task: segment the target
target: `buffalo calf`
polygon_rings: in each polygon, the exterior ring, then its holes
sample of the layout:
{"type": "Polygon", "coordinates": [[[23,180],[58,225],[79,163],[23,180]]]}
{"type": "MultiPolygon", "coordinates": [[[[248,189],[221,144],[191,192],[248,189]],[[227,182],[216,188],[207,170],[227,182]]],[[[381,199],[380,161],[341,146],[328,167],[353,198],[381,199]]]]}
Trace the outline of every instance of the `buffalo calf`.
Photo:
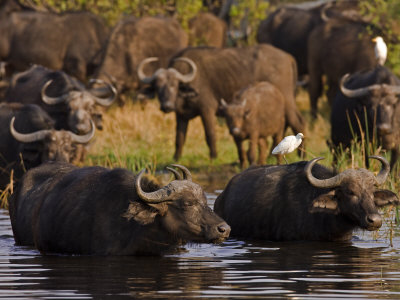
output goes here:
{"type": "MultiPolygon", "coordinates": [[[[234,95],[234,101],[228,105],[223,99],[221,101],[222,111],[226,119],[230,132],[234,139],[237,147],[240,162],[242,169],[246,163],[246,157],[243,140],[250,139],[249,149],[247,154],[249,163],[254,164],[256,160],[257,143],[259,150],[258,164],[265,164],[267,153],[266,137],[273,136],[274,145],[277,145],[282,138],[285,127],[285,99],[281,92],[273,85],[267,82],[260,82],[238,92],[234,95]]],[[[279,162],[281,157],[277,157],[279,162]]]]}
{"type": "Polygon", "coordinates": [[[327,241],[348,240],[352,237],[352,231],[357,227],[368,230],[377,230],[382,226],[382,219],[377,208],[391,204],[400,205],[399,197],[391,191],[375,188],[384,183],[390,171],[389,163],[381,156],[370,156],[382,162],[382,168],[376,176],[371,172],[365,169],[348,169],[338,174],[316,163],[320,158],[316,158],[308,162],[304,161],[287,165],[254,167],[246,170],[232,178],[222,194],[216,199],[214,208],[216,213],[226,220],[232,228],[232,236],[269,240],[323,240],[327,241]]]}
{"type": "Polygon", "coordinates": [[[162,188],[152,181],[142,178],[144,170],[136,175],[125,169],[108,169],[100,167],[87,167],[81,168],[65,163],[54,162],[42,165],[27,172],[9,202],[10,217],[15,240],[17,245],[34,245],[43,253],[87,254],[96,255],[122,255],[159,254],[172,249],[186,241],[197,242],[221,242],[229,236],[230,227],[208,207],[204,191],[199,185],[193,182],[190,172],[183,166],[175,165],[182,173],[170,168],[177,178],[162,188]]]}

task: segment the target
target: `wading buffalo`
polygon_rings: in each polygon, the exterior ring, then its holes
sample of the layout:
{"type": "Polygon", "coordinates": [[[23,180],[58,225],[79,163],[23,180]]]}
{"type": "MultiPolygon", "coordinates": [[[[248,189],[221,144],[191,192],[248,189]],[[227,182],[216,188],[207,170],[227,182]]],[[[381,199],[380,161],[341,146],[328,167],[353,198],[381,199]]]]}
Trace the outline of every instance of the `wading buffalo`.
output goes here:
{"type": "Polygon", "coordinates": [[[108,98],[101,98],[96,96],[96,89],[89,90],[80,82],[74,78],[69,76],[64,71],[54,71],[41,66],[32,66],[29,70],[17,74],[13,76],[5,97],[5,102],[16,102],[26,104],[36,104],[42,107],[55,121],[55,128],[70,130],[76,133],[83,134],[91,131],[91,120],[93,120],[98,129],[102,129],[102,110],[98,106],[108,106],[112,104],[116,95],[115,89],[110,85],[102,89],[107,89],[112,92],[108,98]]]}
{"type": "Polygon", "coordinates": [[[177,21],[171,18],[151,17],[144,17],[140,19],[132,17],[129,17],[119,22],[114,28],[111,33],[106,46],[100,66],[96,72],[95,77],[113,83],[119,92],[123,92],[127,90],[137,90],[139,87],[139,82],[137,76],[137,65],[144,59],[150,56],[156,56],[160,58],[159,65],[150,70],[151,72],[161,66],[166,66],[169,58],[178,51],[184,48],[188,45],[188,36],[177,21]]]}
{"type": "Polygon", "coordinates": [[[307,60],[307,53],[308,49],[307,42],[309,35],[316,26],[322,23],[328,18],[350,18],[350,12],[354,12],[354,9],[357,8],[357,1],[314,1],[298,4],[289,4],[281,6],[273,12],[264,20],[259,25],[256,38],[259,43],[269,43],[293,55],[297,62],[299,77],[308,74],[307,60]]]}
{"type": "Polygon", "coordinates": [[[176,133],[176,144],[175,159],[180,159],[186,135],[189,120],[200,115],[204,126],[207,143],[210,150],[210,157],[214,159],[217,155],[216,142],[216,115],[221,97],[228,103],[232,101],[233,93],[257,81],[267,81],[275,85],[281,92],[285,98],[285,114],[287,124],[296,132],[304,131],[304,120],[297,110],[291,109],[296,105],[294,96],[297,78],[296,63],[292,56],[272,46],[264,44],[250,47],[221,49],[208,47],[188,48],[182,51],[172,58],[167,69],[161,68],[151,75],[147,77],[143,70],[144,66],[153,61],[157,61],[157,58],[148,58],[141,63],[138,69],[139,78],[145,83],[153,83],[156,88],[162,111],[167,112],[175,111],[177,124],[176,133]]]}
{"type": "Polygon", "coordinates": [[[372,141],[376,138],[379,145],[387,150],[391,150],[391,164],[392,171],[399,156],[400,146],[400,80],[388,69],[382,66],[377,66],[375,69],[356,73],[350,76],[346,74],[341,81],[340,90],[337,95],[333,104],[331,114],[331,138],[334,146],[339,146],[340,144],[345,147],[350,146],[352,140],[357,136],[359,141],[361,138],[361,134],[369,135],[365,137],[372,141]]]}
{"type": "MultiPolygon", "coordinates": [[[[269,136],[273,136],[273,146],[276,146],[282,139],[285,128],[285,99],[281,92],[273,85],[267,82],[260,82],[256,84],[235,93],[234,97],[234,101],[228,104],[223,100],[221,100],[222,112],[226,119],[230,132],[234,139],[237,147],[240,162],[242,169],[246,164],[246,154],[243,143],[245,139],[249,139],[249,149],[247,154],[248,160],[251,165],[256,162],[257,150],[257,144],[259,151],[258,164],[265,164],[267,155],[267,145],[266,140],[269,136]]],[[[277,160],[280,162],[280,155],[277,160]]]]}
{"type": "Polygon", "coordinates": [[[221,48],[225,46],[226,42],[227,32],[227,24],[222,20],[214,15],[210,13],[200,13],[189,21],[189,44],[193,46],[199,46],[201,45],[217,47],[221,48]]]}
{"type": "Polygon", "coordinates": [[[185,242],[221,242],[229,236],[230,227],[208,207],[205,194],[201,187],[192,181],[190,172],[183,166],[175,165],[183,174],[170,168],[178,178],[164,187],[160,187],[153,181],[142,179],[144,169],[137,175],[125,169],[108,169],[100,167],[90,167],[80,168],[64,163],[47,163],[27,172],[9,202],[10,217],[15,240],[17,245],[35,245],[43,254],[52,253],[108,255],[161,254],[178,246],[185,242]]]}
{"type": "Polygon", "coordinates": [[[312,117],[316,119],[318,99],[322,94],[323,88],[323,83],[322,78],[325,74],[328,87],[327,95],[328,101],[331,105],[338,90],[340,78],[347,73],[352,73],[361,70],[374,68],[377,64],[374,51],[374,44],[365,24],[361,23],[333,20],[320,25],[315,28],[310,35],[308,41],[308,50],[309,92],[312,117]]]}
{"type": "Polygon", "coordinates": [[[87,74],[92,74],[97,64],[96,60],[106,40],[109,31],[104,22],[97,16],[89,12],[71,12],[60,14],[23,9],[24,7],[11,9],[8,4],[8,9],[1,10],[0,16],[0,59],[8,62],[15,71],[24,71],[32,64],[39,64],[55,70],[61,70],[85,82],[87,74]]]}
{"type": "Polygon", "coordinates": [[[54,121],[38,105],[24,105],[17,103],[2,103],[0,106],[0,179],[0,189],[2,189],[10,182],[11,170],[13,170],[14,176],[14,180],[20,178],[25,171],[41,164],[49,160],[72,162],[82,159],[82,144],[88,143],[94,134],[94,126],[92,122],[91,131],[83,136],[77,135],[69,131],[62,130],[60,131],[54,130],[54,121]]]}
{"type": "Polygon", "coordinates": [[[304,161],[287,165],[254,167],[246,170],[232,178],[223,192],[216,200],[214,206],[215,212],[227,221],[232,229],[232,236],[278,241],[295,240],[321,240],[330,241],[349,240],[352,236],[352,231],[357,227],[371,231],[381,228],[382,220],[377,208],[391,204],[396,205],[400,204],[399,198],[392,191],[379,189],[375,187],[384,183],[390,171],[389,163],[381,156],[370,156],[382,162],[382,168],[377,176],[365,169],[348,169],[338,174],[316,163],[320,158],[316,158],[308,162],[304,161]]]}

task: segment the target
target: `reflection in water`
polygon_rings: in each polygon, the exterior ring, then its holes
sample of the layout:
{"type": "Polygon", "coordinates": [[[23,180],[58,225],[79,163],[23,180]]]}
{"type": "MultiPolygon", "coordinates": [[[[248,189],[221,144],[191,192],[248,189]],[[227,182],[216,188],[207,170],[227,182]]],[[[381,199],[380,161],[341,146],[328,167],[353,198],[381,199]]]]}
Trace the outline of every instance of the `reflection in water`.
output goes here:
{"type": "MultiPolygon", "coordinates": [[[[161,257],[101,257],[79,256],[42,256],[34,249],[14,246],[9,219],[5,211],[1,211],[0,218],[0,298],[73,299],[169,298],[173,299],[202,298],[240,298],[303,299],[338,298],[391,299],[400,298],[400,240],[398,231],[394,240],[394,248],[388,247],[389,242],[385,240],[378,242],[371,240],[371,235],[364,233],[350,243],[290,242],[279,243],[230,239],[221,245],[204,244],[200,245],[188,245],[180,252],[161,257]]],[[[216,195],[208,195],[211,207],[216,195]]]]}

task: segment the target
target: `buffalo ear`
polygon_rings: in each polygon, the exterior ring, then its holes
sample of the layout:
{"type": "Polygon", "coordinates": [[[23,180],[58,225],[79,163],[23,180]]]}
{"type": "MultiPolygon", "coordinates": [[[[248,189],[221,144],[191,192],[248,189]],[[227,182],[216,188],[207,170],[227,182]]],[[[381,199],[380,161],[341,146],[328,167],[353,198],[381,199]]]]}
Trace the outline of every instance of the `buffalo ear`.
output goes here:
{"type": "Polygon", "coordinates": [[[314,199],[311,206],[309,209],[309,213],[323,212],[336,214],[339,213],[338,203],[335,196],[335,191],[333,190],[325,194],[323,194],[314,199]]]}
{"type": "Polygon", "coordinates": [[[130,203],[128,208],[126,212],[122,216],[129,220],[133,218],[137,222],[142,225],[147,225],[153,223],[155,218],[159,214],[164,215],[168,209],[168,207],[165,203],[147,205],[147,204],[135,201],[130,203]]]}
{"type": "Polygon", "coordinates": [[[379,189],[381,190],[376,190],[374,193],[374,200],[375,204],[377,207],[381,207],[392,204],[395,205],[399,205],[400,203],[400,201],[397,195],[394,193],[388,190],[383,190],[379,189]]]}

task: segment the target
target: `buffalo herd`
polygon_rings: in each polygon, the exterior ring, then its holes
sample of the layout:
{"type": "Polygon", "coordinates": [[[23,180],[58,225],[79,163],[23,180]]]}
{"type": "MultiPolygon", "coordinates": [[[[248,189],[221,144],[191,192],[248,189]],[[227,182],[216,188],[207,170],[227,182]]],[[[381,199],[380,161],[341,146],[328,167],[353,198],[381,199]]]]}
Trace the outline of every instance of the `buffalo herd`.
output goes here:
{"type": "Polygon", "coordinates": [[[385,32],[360,13],[357,0],[330,0],[281,5],[259,24],[254,45],[229,47],[227,37],[231,36],[229,11],[236,1],[202,1],[208,12],[201,12],[182,26],[174,16],[125,16],[112,28],[100,17],[87,11],[57,13],[13,0],[0,0],[0,152],[0,190],[11,189],[8,205],[16,245],[36,247],[42,254],[125,255],[159,255],[176,249],[184,243],[221,243],[230,236],[242,238],[278,241],[298,240],[349,241],[354,229],[378,230],[383,223],[378,208],[400,204],[396,193],[378,187],[385,183],[391,171],[396,170],[400,151],[400,79],[388,68],[378,63],[371,38],[377,35],[385,36],[385,32]],[[141,99],[157,97],[162,112],[176,114],[175,161],[183,156],[189,121],[197,117],[201,119],[211,160],[217,157],[217,117],[223,117],[236,145],[241,168],[250,167],[232,178],[215,202],[213,212],[201,186],[193,182],[191,172],[178,163],[167,167],[175,179],[164,186],[144,174],[145,170],[136,173],[120,168],[109,169],[98,166],[83,166],[88,148],[96,146],[95,135],[101,134],[103,116],[112,104],[123,105],[128,98],[141,99]],[[366,154],[366,168],[349,169],[339,172],[318,164],[319,158],[282,165],[278,155],[276,165],[265,165],[268,154],[268,138],[272,139],[272,148],[280,142],[287,130],[306,133],[318,114],[318,100],[325,89],[330,107],[331,135],[327,142],[334,154],[336,149],[349,147],[362,137],[391,153],[390,163],[382,156],[366,154]],[[296,99],[300,84],[307,88],[310,101],[310,119],[300,111],[296,99]],[[378,161],[382,167],[377,175],[369,170],[369,158],[378,161]],[[249,150],[245,150],[245,140],[249,140],[249,150]]]}

